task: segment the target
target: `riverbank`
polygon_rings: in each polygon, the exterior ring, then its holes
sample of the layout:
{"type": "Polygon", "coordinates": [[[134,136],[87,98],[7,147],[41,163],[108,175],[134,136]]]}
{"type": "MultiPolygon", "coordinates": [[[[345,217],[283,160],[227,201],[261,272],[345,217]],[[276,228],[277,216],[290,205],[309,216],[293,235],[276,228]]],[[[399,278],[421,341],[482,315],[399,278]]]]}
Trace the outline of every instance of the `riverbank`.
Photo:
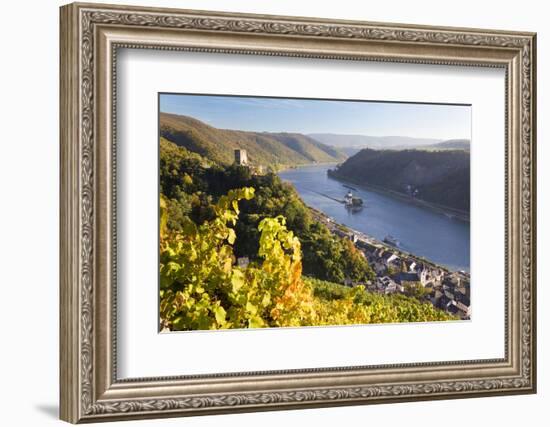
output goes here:
{"type": "Polygon", "coordinates": [[[390,196],[405,202],[413,204],[417,206],[425,208],[437,213],[445,215],[450,218],[459,220],[465,222],[470,222],[470,217],[469,213],[456,209],[444,206],[409,196],[409,195],[371,184],[360,183],[348,177],[343,177],[333,170],[330,169],[326,172],[328,177],[342,183],[352,184],[356,187],[390,196]]]}
{"type": "MultiPolygon", "coordinates": [[[[337,222],[322,212],[310,207],[313,217],[318,221],[324,224],[336,236],[350,240],[359,251],[363,254],[376,275],[375,281],[366,283],[367,290],[381,294],[396,294],[413,295],[421,301],[430,302],[434,307],[465,320],[469,320],[471,315],[470,304],[470,273],[463,271],[454,271],[421,257],[409,253],[337,222]]],[[[347,285],[354,286],[353,282],[347,285]]]]}
{"type": "Polygon", "coordinates": [[[469,277],[469,273],[461,270],[452,270],[446,266],[438,264],[424,257],[405,251],[397,246],[394,246],[352,228],[346,225],[338,223],[335,220],[324,213],[312,207],[308,206],[308,207],[314,218],[327,226],[332,233],[342,237],[348,237],[355,235],[358,240],[361,240],[370,245],[396,253],[401,258],[407,258],[414,259],[431,267],[436,268],[449,274],[457,272],[466,276],[469,277]]]}

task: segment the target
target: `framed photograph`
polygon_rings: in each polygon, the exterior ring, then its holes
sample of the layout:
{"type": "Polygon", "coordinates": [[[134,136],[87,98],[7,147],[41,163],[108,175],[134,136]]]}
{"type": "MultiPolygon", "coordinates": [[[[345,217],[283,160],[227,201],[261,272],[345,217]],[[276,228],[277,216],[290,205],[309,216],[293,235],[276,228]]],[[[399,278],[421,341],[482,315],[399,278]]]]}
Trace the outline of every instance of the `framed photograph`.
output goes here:
{"type": "Polygon", "coordinates": [[[61,149],[60,418],[73,423],[86,422],[529,393],[536,392],[536,217],[535,146],[536,36],[530,33],[88,4],[73,4],[61,7],[61,44],[60,121],[61,149]]]}

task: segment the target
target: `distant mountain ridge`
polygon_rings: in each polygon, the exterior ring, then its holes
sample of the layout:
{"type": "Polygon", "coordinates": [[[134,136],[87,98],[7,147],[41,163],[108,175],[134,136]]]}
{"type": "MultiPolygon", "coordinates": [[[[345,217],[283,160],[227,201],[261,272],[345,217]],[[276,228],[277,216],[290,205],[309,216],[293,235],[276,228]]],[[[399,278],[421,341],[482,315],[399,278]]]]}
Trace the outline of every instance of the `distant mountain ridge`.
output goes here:
{"type": "Polygon", "coordinates": [[[435,144],[444,141],[440,139],[422,138],[418,138],[403,136],[379,136],[357,135],[338,134],[328,133],[313,133],[307,135],[322,143],[336,147],[363,147],[385,149],[397,147],[402,148],[435,144]]]}
{"type": "Polygon", "coordinates": [[[330,173],[333,177],[343,179],[361,185],[371,186],[392,191],[401,194],[468,213],[470,208],[470,155],[468,151],[462,150],[402,150],[404,151],[363,149],[353,156],[349,158],[330,173]]]}
{"type": "Polygon", "coordinates": [[[325,144],[335,146],[342,152],[351,157],[364,148],[369,148],[379,150],[403,150],[410,149],[435,151],[436,150],[470,150],[470,141],[467,139],[453,139],[445,140],[425,138],[419,138],[400,136],[384,136],[352,135],[332,134],[328,133],[326,134],[309,134],[310,137],[325,144]]]}
{"type": "Polygon", "coordinates": [[[230,164],[234,162],[234,149],[246,149],[250,163],[263,166],[290,165],[336,162],[344,161],[347,156],[337,148],[331,147],[306,135],[295,133],[279,133],[259,132],[219,129],[191,117],[167,113],[160,113],[160,136],[178,145],[207,158],[223,164],[230,164]]]}

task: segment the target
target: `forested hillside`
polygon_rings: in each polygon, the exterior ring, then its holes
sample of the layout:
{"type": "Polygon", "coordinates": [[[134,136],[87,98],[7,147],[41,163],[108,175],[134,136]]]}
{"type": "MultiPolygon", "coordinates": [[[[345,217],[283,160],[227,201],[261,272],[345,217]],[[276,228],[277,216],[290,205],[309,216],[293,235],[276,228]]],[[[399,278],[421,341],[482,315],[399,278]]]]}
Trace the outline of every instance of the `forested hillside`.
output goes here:
{"type": "Polygon", "coordinates": [[[421,150],[404,150],[400,151],[363,149],[340,165],[330,173],[333,177],[349,180],[358,184],[371,185],[394,191],[423,200],[469,213],[470,203],[470,155],[468,151],[462,150],[429,151],[421,150]]]}
{"type": "Polygon", "coordinates": [[[298,165],[319,162],[338,162],[345,159],[346,155],[334,148],[321,143],[305,135],[293,133],[275,133],[217,129],[191,117],[165,113],[160,113],[160,136],[165,138],[179,146],[222,164],[229,165],[234,162],[234,149],[246,149],[251,164],[264,166],[275,170],[282,166],[298,165]]]}
{"type": "Polygon", "coordinates": [[[254,198],[241,201],[239,221],[235,225],[236,237],[234,248],[236,257],[248,257],[253,260],[258,254],[260,233],[257,227],[263,218],[284,215],[287,227],[295,233],[302,243],[304,273],[313,275],[321,279],[342,282],[347,277],[355,281],[365,281],[373,277],[372,272],[364,259],[358,256],[356,248],[349,242],[331,234],[326,227],[313,219],[310,212],[291,185],[282,181],[276,174],[253,175],[248,167],[233,165],[225,166],[214,162],[161,138],[160,161],[160,174],[161,194],[165,197],[168,230],[181,231],[189,219],[196,225],[214,219],[215,213],[214,207],[218,199],[232,190],[247,187],[254,188],[255,194],[254,198]]]}

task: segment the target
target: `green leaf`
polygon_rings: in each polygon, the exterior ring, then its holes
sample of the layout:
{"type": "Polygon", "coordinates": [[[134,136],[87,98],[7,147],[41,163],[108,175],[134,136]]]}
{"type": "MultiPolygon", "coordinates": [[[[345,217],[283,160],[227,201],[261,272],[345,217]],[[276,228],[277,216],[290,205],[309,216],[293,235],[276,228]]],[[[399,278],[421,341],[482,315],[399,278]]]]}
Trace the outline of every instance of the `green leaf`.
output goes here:
{"type": "Polygon", "coordinates": [[[254,315],[257,313],[257,307],[253,304],[251,302],[247,302],[246,304],[246,308],[247,312],[248,312],[254,315]]]}
{"type": "Polygon", "coordinates": [[[234,270],[231,279],[232,290],[234,293],[238,293],[238,292],[244,285],[245,284],[244,275],[240,270],[234,270]]]}
{"type": "Polygon", "coordinates": [[[214,310],[215,317],[218,324],[222,325],[225,324],[226,313],[225,309],[221,306],[217,306],[214,310]]]}
{"type": "Polygon", "coordinates": [[[253,198],[254,197],[255,189],[252,187],[245,187],[244,190],[244,198],[247,200],[249,200],[253,198]]]}
{"type": "Polygon", "coordinates": [[[261,317],[257,316],[252,316],[249,320],[249,327],[252,328],[260,328],[265,326],[265,322],[264,321],[261,317]]]}
{"type": "Polygon", "coordinates": [[[267,307],[270,304],[271,300],[271,294],[266,292],[263,297],[262,300],[261,304],[263,307],[267,307]]]}
{"type": "Polygon", "coordinates": [[[233,210],[238,214],[240,213],[238,205],[238,201],[237,200],[233,200],[232,203],[233,210]]]}

